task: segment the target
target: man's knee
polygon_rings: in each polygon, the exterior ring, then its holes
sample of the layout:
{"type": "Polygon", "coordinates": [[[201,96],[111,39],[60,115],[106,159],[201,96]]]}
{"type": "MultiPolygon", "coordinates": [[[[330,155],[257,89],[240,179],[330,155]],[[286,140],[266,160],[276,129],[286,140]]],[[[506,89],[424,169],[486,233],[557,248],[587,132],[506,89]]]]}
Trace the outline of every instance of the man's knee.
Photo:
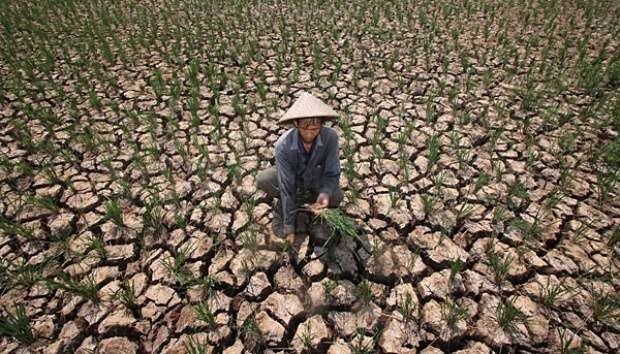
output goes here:
{"type": "Polygon", "coordinates": [[[277,184],[277,174],[274,167],[270,167],[266,169],[258,172],[256,176],[256,187],[261,190],[262,190],[272,197],[277,197],[278,193],[277,184]]]}
{"type": "Polygon", "coordinates": [[[256,187],[261,190],[265,191],[267,185],[266,181],[267,177],[266,170],[262,170],[258,172],[256,176],[256,187]]]}

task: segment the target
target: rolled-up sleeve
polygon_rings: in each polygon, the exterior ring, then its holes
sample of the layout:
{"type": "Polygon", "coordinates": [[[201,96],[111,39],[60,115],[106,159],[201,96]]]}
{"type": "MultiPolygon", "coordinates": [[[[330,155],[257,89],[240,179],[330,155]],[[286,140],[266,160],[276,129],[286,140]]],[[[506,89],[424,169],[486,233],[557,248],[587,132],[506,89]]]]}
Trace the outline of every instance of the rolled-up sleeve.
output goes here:
{"type": "Polygon", "coordinates": [[[287,159],[284,149],[282,145],[276,145],[275,154],[275,158],[278,182],[280,191],[284,229],[284,233],[286,234],[294,233],[296,202],[295,203],[296,186],[295,173],[291,161],[287,159]]]}
{"type": "Polygon", "coordinates": [[[325,168],[320,178],[320,193],[326,193],[331,197],[339,183],[341,170],[340,165],[338,136],[335,134],[330,136],[327,143],[326,151],[325,168]]]}

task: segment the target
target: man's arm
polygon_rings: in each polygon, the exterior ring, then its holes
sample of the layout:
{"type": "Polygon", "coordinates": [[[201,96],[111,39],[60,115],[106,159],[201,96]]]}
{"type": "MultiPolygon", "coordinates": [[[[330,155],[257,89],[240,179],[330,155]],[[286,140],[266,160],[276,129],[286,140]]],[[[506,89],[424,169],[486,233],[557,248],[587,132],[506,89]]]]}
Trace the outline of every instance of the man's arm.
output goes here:
{"type": "Polygon", "coordinates": [[[319,192],[328,194],[330,199],[339,182],[341,172],[339,154],[339,146],[337,134],[333,134],[328,141],[326,151],[325,167],[322,175],[320,179],[320,188],[319,192]]]}
{"type": "Polygon", "coordinates": [[[287,160],[285,154],[281,145],[277,145],[275,151],[275,155],[277,175],[280,191],[284,229],[284,234],[287,235],[294,233],[295,215],[294,211],[297,207],[295,202],[296,186],[296,179],[293,167],[292,162],[287,160]]]}

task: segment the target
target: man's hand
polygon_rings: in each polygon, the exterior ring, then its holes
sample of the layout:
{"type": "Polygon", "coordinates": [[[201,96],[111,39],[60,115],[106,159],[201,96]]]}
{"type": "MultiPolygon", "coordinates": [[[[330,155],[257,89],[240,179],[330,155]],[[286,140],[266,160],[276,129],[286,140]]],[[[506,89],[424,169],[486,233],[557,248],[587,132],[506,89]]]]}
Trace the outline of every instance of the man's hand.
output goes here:
{"type": "Polygon", "coordinates": [[[328,207],[329,203],[329,195],[326,193],[319,193],[319,194],[316,201],[315,206],[316,209],[320,209],[328,207]]]}
{"type": "Polygon", "coordinates": [[[289,244],[292,247],[294,243],[295,235],[294,233],[289,233],[291,234],[286,235],[286,240],[289,244]]]}

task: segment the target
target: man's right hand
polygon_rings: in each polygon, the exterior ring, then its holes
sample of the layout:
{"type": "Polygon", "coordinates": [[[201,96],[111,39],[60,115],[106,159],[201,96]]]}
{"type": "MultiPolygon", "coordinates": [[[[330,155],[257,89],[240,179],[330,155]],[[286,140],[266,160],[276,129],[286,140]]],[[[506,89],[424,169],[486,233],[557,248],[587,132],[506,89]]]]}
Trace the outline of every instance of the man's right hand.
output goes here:
{"type": "Polygon", "coordinates": [[[295,234],[293,233],[289,233],[291,234],[286,235],[286,239],[288,242],[291,247],[294,243],[295,234]]]}

